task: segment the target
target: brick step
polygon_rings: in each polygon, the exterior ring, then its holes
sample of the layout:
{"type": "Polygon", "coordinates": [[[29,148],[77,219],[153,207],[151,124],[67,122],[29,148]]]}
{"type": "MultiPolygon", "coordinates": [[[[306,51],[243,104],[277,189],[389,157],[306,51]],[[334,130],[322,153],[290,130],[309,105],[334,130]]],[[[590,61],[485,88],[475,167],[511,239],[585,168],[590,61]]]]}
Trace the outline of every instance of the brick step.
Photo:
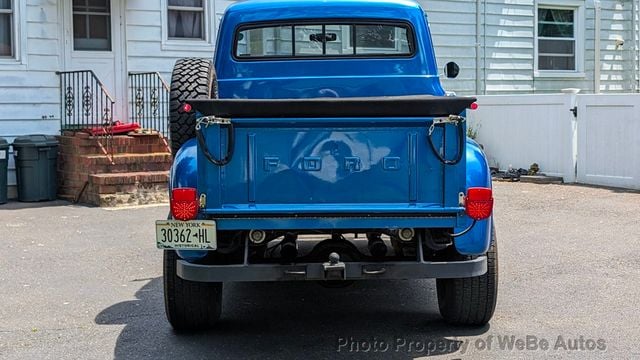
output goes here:
{"type": "Polygon", "coordinates": [[[119,154],[115,155],[111,158],[105,155],[94,155],[59,154],[58,159],[59,165],[59,170],[70,172],[78,172],[91,174],[100,173],[118,173],[129,172],[152,171],[165,171],[170,169],[172,162],[172,157],[170,153],[164,152],[162,153],[134,154],[119,154]]]}
{"type": "Polygon", "coordinates": [[[104,155],[81,155],[80,157],[82,162],[87,165],[109,165],[113,164],[117,165],[122,164],[145,163],[172,163],[172,155],[167,152],[156,152],[154,153],[122,153],[116,154],[111,157],[104,155]]]}
{"type": "Polygon", "coordinates": [[[74,136],[59,136],[58,139],[60,144],[59,151],[64,154],[101,154],[110,149],[114,153],[148,153],[169,152],[170,149],[166,140],[161,136],[157,134],[153,135],[117,136],[112,137],[109,143],[111,147],[107,148],[108,143],[106,139],[97,137],[93,137],[79,133],[74,136]]]}

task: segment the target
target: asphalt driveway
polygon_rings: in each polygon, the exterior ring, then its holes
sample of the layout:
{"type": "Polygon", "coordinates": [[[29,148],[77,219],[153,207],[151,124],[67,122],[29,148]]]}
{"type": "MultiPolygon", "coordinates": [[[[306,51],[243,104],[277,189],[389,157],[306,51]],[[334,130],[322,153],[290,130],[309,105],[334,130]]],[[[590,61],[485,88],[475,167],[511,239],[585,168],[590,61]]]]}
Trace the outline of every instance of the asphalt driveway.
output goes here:
{"type": "Polygon", "coordinates": [[[61,202],[30,205],[14,203],[0,206],[0,359],[123,359],[292,358],[381,357],[414,358],[432,355],[447,358],[640,358],[640,285],[640,193],[590,187],[509,183],[495,184],[496,207],[495,211],[500,257],[499,303],[491,325],[478,329],[447,326],[438,315],[434,281],[363,282],[346,289],[326,289],[313,283],[263,284],[225,284],[223,319],[218,330],[194,335],[175,335],[164,318],[161,272],[161,252],[153,247],[153,220],[166,217],[167,206],[120,210],[109,210],[76,206],[61,202]]]}

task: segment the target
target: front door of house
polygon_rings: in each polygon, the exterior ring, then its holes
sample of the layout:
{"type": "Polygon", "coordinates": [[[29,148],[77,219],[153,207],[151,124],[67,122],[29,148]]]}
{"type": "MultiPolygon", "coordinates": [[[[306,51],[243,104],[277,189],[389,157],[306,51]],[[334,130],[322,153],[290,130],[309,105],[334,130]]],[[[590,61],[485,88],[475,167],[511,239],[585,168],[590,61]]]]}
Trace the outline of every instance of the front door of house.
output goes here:
{"type": "MultiPolygon", "coordinates": [[[[126,106],[126,75],[123,45],[123,1],[117,0],[63,0],[64,24],[65,71],[92,70],[115,102],[113,119],[121,119],[125,116],[126,106]]],[[[100,89],[92,86],[89,91],[100,91],[100,89]]],[[[100,94],[93,94],[96,98],[100,94]]]]}

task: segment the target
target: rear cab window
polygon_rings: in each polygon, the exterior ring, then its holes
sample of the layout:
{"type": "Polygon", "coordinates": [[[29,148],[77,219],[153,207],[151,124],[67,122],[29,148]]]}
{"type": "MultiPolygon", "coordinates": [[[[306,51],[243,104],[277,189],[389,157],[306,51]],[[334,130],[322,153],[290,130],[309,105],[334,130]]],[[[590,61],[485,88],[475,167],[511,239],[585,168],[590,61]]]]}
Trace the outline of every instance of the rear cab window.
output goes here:
{"type": "Polygon", "coordinates": [[[326,21],[324,22],[314,22],[275,24],[245,25],[238,28],[235,35],[234,58],[241,60],[262,59],[303,58],[354,57],[406,57],[414,55],[416,50],[414,35],[411,27],[408,23],[382,22],[358,22],[326,21]]]}

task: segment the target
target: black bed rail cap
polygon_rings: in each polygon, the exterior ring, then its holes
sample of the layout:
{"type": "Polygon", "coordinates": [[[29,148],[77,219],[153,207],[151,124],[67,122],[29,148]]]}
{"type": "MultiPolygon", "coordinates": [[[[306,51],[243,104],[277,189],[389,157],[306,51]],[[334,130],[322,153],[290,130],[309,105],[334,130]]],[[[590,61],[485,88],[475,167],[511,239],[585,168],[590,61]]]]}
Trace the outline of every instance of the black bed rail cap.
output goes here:
{"type": "Polygon", "coordinates": [[[348,117],[357,118],[368,117],[372,118],[389,117],[443,117],[451,115],[459,115],[476,101],[475,97],[437,96],[420,95],[416,96],[368,97],[338,98],[284,99],[188,99],[187,102],[198,112],[205,116],[211,116],[227,118],[324,118],[348,117]]]}

